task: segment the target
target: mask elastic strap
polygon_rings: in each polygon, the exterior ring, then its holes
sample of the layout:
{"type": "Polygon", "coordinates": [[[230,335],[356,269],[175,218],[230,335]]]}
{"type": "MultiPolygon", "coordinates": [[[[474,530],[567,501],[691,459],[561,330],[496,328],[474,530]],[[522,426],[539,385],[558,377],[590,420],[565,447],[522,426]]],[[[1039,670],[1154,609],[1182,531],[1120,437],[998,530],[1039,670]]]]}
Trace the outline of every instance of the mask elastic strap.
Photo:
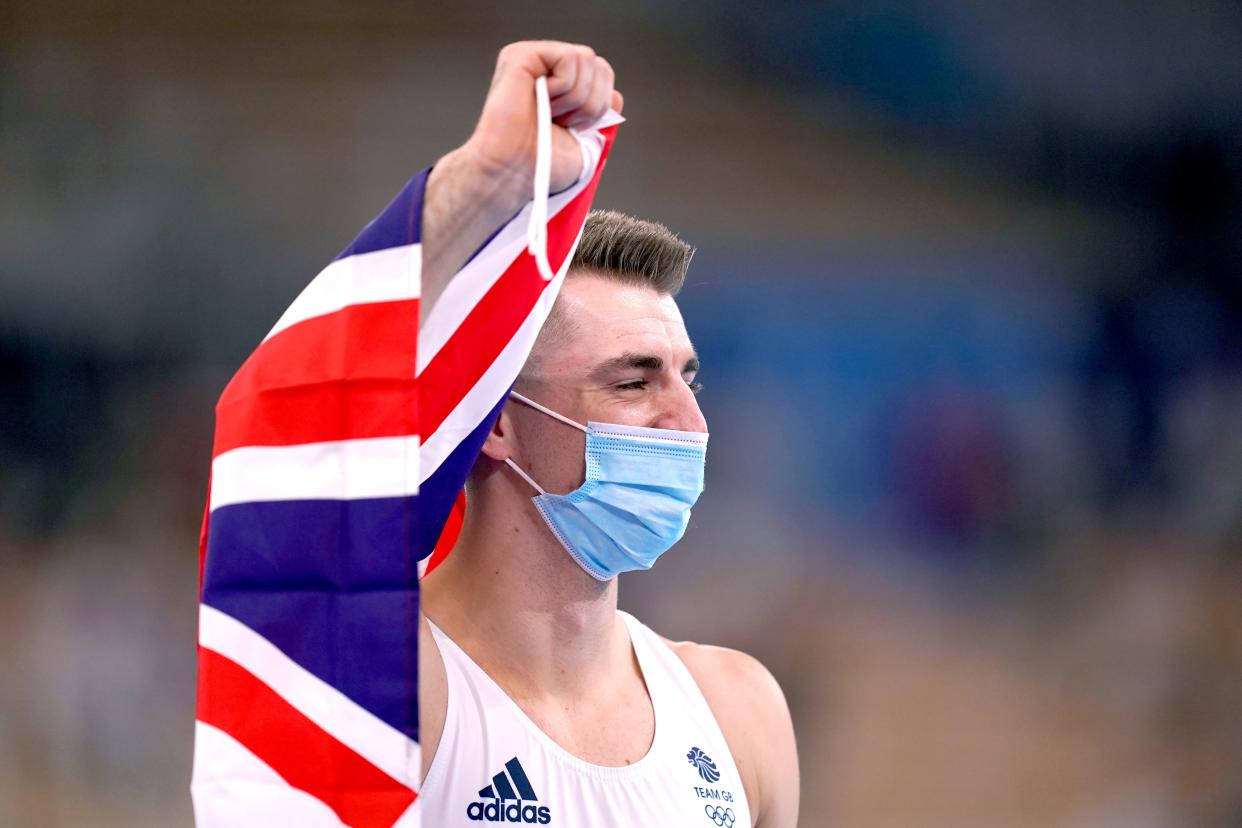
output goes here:
{"type": "Polygon", "coordinates": [[[550,105],[546,77],[540,75],[535,82],[536,112],[536,157],[533,188],[533,200],[528,230],[528,250],[535,259],[539,273],[545,281],[551,281],[555,275],[550,265],[547,253],[547,227],[551,164],[551,125],[550,105]]]}
{"type": "Polygon", "coordinates": [[[509,457],[504,460],[510,467],[528,483],[541,495],[546,495],[545,490],[541,487],[509,457]]]}
{"type": "Polygon", "coordinates": [[[510,396],[564,423],[580,430],[586,433],[590,433],[589,429],[581,424],[558,413],[528,398],[516,391],[511,391],[510,396]]]}

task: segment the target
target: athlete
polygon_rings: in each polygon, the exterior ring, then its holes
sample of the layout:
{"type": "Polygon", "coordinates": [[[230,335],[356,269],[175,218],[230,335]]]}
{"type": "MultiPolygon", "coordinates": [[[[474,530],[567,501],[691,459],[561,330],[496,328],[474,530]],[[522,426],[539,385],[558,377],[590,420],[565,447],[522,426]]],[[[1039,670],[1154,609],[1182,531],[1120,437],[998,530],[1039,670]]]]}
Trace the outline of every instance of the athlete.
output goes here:
{"type": "MultiPolygon", "coordinates": [[[[648,567],[680,537],[701,488],[708,428],[695,396],[698,359],[674,299],[692,251],[662,226],[612,213],[592,213],[556,303],[469,477],[465,523],[452,554],[423,580],[420,638],[420,721],[424,776],[421,792],[424,824],[438,828],[498,823],[599,827],[700,826],[786,828],[797,823],[799,779],[792,724],[782,690],[761,663],[738,651],[664,639],[617,607],[617,574],[648,567]]],[[[424,215],[424,299],[428,306],[474,249],[523,206],[531,193],[535,135],[534,78],[547,75],[554,122],[552,191],[568,187],[580,176],[581,152],[566,128],[592,124],[609,109],[623,109],[610,64],[583,45],[526,41],[502,49],[477,128],[465,144],[438,162],[428,183],[424,215]]]]}

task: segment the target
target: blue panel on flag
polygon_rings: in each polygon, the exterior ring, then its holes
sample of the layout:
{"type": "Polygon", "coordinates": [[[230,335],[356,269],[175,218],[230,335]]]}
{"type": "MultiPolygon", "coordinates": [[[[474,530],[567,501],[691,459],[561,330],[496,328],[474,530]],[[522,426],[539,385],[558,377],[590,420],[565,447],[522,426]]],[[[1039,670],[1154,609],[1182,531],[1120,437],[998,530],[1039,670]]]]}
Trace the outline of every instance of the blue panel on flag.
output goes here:
{"type": "Polygon", "coordinates": [[[507,396],[507,390],[505,395],[470,434],[464,438],[433,474],[420,485],[419,506],[422,511],[419,524],[414,529],[416,555],[421,559],[429,556],[433,551],[453,505],[507,396]]]}
{"type": "Polygon", "coordinates": [[[417,740],[417,567],[410,543],[417,496],[372,499],[257,502],[224,506],[212,512],[202,600],[258,632],[311,673],[319,677],[398,730],[417,740]]]}
{"type": "Polygon", "coordinates": [[[420,241],[422,204],[426,179],[430,172],[429,168],[414,176],[382,212],[365,227],[349,246],[335,258],[340,259],[353,255],[377,251],[415,243],[420,241]]]}

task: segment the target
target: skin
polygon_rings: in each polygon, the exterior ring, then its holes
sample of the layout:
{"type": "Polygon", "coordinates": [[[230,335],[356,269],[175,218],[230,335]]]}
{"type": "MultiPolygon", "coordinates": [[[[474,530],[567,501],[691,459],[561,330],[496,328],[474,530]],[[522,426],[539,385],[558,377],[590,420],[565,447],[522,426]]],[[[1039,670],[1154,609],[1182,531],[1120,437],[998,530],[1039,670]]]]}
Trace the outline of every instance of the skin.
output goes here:
{"type": "MultiPolygon", "coordinates": [[[[532,504],[533,489],[503,462],[510,457],[549,492],[568,493],[584,481],[584,433],[512,399],[502,410],[470,478],[466,519],[453,554],[422,582],[423,611],[484,669],[544,732],[573,755],[596,764],[621,767],[645,756],[654,736],[654,712],[627,630],[617,614],[617,581],[597,582],[578,567],[554,538],[532,504]]],[[[540,337],[517,387],[527,396],[580,423],[594,421],[701,432],[708,430],[693,389],[699,363],[675,300],[648,287],[623,284],[592,273],[570,273],[555,309],[567,323],[540,337]]],[[[479,127],[468,143],[441,161],[429,185],[424,221],[424,257],[438,269],[424,281],[425,295],[435,298],[450,275],[494,227],[519,209],[527,196],[533,162],[533,84],[536,73],[552,72],[553,113],[563,125],[587,124],[620,101],[603,60],[572,45],[542,42],[510,45],[502,53],[479,127]],[[454,207],[489,192],[498,202],[453,216],[454,207]]],[[[783,693],[769,672],[754,658],[737,651],[685,642],[669,642],[699,684],[724,734],[741,776],[755,825],[770,828],[797,825],[798,767],[792,725],[783,693]]],[[[420,720],[424,774],[433,762],[443,729],[447,692],[443,662],[425,621],[420,626],[420,720]]],[[[566,132],[554,158],[554,188],[571,185],[580,172],[580,154],[566,132]]]]}
{"type": "Polygon", "coordinates": [[[535,78],[546,75],[553,122],[550,191],[555,193],[575,183],[582,169],[581,151],[567,129],[592,124],[610,108],[622,112],[624,100],[615,88],[613,67],[588,46],[547,41],[513,43],[502,49],[478,124],[465,144],[441,158],[433,168],[425,192],[422,231],[422,309],[424,317],[450,279],[496,228],[510,219],[530,200],[533,184],[536,130],[535,78]]]}

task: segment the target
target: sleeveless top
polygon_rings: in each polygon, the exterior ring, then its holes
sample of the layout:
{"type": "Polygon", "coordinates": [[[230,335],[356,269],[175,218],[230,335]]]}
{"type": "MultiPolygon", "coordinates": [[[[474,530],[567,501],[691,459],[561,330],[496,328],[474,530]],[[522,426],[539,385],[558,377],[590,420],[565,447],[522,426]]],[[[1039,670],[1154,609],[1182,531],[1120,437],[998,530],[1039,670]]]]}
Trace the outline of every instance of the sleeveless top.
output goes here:
{"type": "Polygon", "coordinates": [[[569,828],[696,828],[751,828],[750,811],[735,763],[718,724],[694,678],[676,653],[655,633],[627,613],[618,611],[625,623],[654,708],[655,734],[648,754],[628,766],[596,766],[573,755],[546,735],[471,658],[435,625],[428,622],[444,663],[447,681],[447,704],[443,734],[420,793],[423,823],[430,828],[464,828],[492,824],[547,825],[569,828]]]}

